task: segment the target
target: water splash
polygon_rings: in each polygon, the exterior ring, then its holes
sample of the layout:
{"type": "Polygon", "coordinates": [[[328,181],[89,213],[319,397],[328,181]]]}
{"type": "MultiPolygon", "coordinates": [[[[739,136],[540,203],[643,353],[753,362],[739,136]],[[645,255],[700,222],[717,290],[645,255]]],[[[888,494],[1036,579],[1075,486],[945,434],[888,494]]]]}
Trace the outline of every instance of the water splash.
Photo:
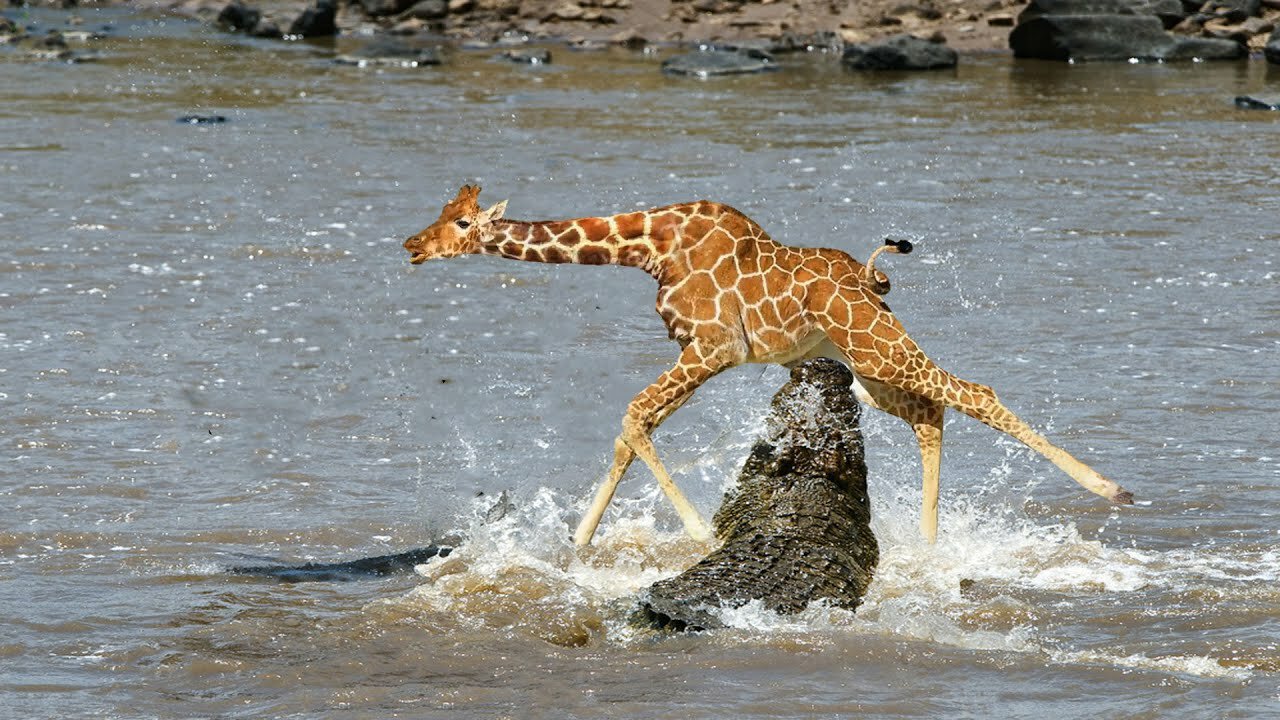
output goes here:
{"type": "MultiPolygon", "coordinates": [[[[914,524],[919,501],[907,493],[880,504],[875,526],[882,548],[881,563],[869,593],[856,614],[819,603],[794,616],[781,616],[754,602],[738,608],[717,610],[733,642],[791,645],[798,637],[848,633],[936,644],[963,651],[1029,654],[1057,664],[1092,664],[1242,681],[1266,666],[1253,662],[1228,662],[1227,652],[1184,652],[1128,639],[1129,621],[1090,616],[1099,606],[1132,605],[1133,594],[1149,594],[1158,602],[1195,588],[1251,587],[1280,578],[1280,557],[1273,551],[1232,559],[1201,548],[1160,552],[1114,547],[1083,537],[1071,521],[1042,524],[1008,510],[997,512],[981,499],[958,498],[944,510],[947,531],[933,547],[919,539],[914,524]],[[1061,625],[1090,625],[1088,635],[1105,638],[1086,647],[1077,633],[1054,630],[1061,625]]],[[[403,597],[385,601],[468,628],[532,638],[563,646],[606,644],[626,646],[648,635],[629,623],[635,595],[654,582],[679,573],[709,550],[658,520],[661,498],[631,499],[588,548],[575,548],[568,535],[581,510],[578,501],[546,488],[537,490],[503,518],[485,522],[486,504],[477,500],[466,522],[469,541],[450,558],[418,567],[425,582],[403,597]]]]}

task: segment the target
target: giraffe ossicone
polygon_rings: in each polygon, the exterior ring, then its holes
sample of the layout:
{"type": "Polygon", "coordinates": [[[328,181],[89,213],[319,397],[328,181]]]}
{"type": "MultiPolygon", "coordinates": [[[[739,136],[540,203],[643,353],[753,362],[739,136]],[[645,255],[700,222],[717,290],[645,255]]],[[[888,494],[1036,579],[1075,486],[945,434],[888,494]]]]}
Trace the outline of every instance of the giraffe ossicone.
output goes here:
{"type": "Polygon", "coordinates": [[[506,200],[483,210],[478,201],[479,186],[464,185],[432,224],[403,243],[413,264],[470,253],[547,263],[613,264],[641,268],[659,283],[656,307],[671,337],[682,347],[677,363],[636,396],[626,408],[609,475],[600,486],[573,537],[579,545],[589,544],[621,478],[637,456],[650,468],[692,537],[708,539],[708,525],[671,479],[653,447],[650,434],[712,376],[742,363],[790,364],[818,355],[845,362],[855,374],[855,392],[861,402],[901,418],[914,429],[921,453],[923,497],[920,530],[929,543],[936,540],[943,415],[949,406],[1013,437],[1043,455],[1088,490],[1119,504],[1131,504],[1133,495],[1038,434],[1001,403],[989,387],[961,379],[937,367],[913,342],[880,296],[888,291],[888,278],[872,267],[879,252],[910,252],[910,243],[889,240],[864,266],[841,250],[791,247],[773,241],[757,223],[729,206],[705,200],[607,216],[531,222],[504,219],[506,200]]]}

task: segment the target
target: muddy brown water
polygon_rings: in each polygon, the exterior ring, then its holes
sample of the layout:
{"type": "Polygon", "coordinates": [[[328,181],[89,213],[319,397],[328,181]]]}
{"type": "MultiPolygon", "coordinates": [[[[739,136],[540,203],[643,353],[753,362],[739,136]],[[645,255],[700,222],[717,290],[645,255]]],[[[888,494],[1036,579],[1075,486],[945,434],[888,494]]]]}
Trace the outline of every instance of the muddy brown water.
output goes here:
{"type": "MultiPolygon", "coordinates": [[[[443,68],[385,71],[334,66],[331,46],[258,42],[210,32],[192,23],[106,11],[84,13],[87,27],[113,25],[91,64],[30,64],[0,52],[0,504],[0,717],[415,717],[1265,717],[1280,713],[1280,462],[1274,434],[1280,399],[1278,114],[1236,111],[1233,95],[1280,95],[1280,76],[1260,63],[1066,66],[970,56],[954,74],[862,76],[842,72],[831,57],[788,58],[778,73],[703,82],[663,77],[658,54],[554,52],[553,64],[532,69],[453,49],[443,68]],[[567,537],[607,462],[625,402],[675,359],[642,272],[469,258],[411,268],[399,244],[469,180],[517,219],[599,214],[707,197],[740,207],[785,243],[839,247],[863,258],[886,235],[912,239],[918,251],[883,263],[895,283],[889,300],[917,341],[947,369],[991,385],[1029,422],[1136,493],[1137,507],[1113,509],[1020,446],[954,413],[946,428],[940,544],[928,548],[915,535],[919,467],[910,430],[871,412],[865,418],[880,572],[857,615],[819,607],[786,619],[749,607],[729,614],[730,631],[659,638],[627,626],[630,596],[698,557],[642,467],[631,470],[595,549],[576,554],[567,537]],[[422,546],[452,531],[471,536],[467,548],[412,575],[371,582],[282,584],[224,573],[231,564],[346,560],[422,546]],[[497,492],[510,489],[517,510],[494,524],[481,520],[497,492]],[[178,115],[224,114],[220,126],[177,125],[178,115]]],[[[747,366],[719,376],[657,433],[659,450],[694,503],[709,516],[743,458],[784,370],[747,366]]]]}

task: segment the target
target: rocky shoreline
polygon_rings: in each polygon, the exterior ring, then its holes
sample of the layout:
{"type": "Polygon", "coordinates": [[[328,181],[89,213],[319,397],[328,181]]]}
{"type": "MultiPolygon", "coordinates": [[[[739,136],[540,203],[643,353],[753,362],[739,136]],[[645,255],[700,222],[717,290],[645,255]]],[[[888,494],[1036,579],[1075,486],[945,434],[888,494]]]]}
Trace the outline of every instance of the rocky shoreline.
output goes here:
{"type": "MultiPolygon", "coordinates": [[[[476,46],[517,45],[529,42],[565,42],[579,48],[718,43],[771,51],[816,50],[843,52],[855,46],[873,69],[901,69],[891,63],[884,68],[876,59],[910,36],[960,52],[988,52],[1060,60],[1129,60],[1232,59],[1260,55],[1280,64],[1280,0],[882,0],[854,3],[831,0],[100,0],[34,0],[30,4],[65,8],[123,6],[199,19],[229,32],[284,39],[336,36],[434,37],[476,46]]],[[[0,43],[22,37],[21,27],[0,27],[0,43]]],[[[919,68],[949,66],[932,57],[919,68]]]]}

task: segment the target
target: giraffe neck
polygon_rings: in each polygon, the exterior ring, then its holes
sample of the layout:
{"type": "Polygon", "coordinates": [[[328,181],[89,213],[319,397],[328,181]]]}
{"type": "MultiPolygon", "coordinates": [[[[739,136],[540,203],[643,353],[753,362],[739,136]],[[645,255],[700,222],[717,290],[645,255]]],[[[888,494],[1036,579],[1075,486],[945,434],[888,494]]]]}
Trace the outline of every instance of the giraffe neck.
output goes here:
{"type": "Polygon", "coordinates": [[[525,221],[499,220],[494,222],[489,237],[480,244],[478,253],[534,262],[557,263],[575,263],[591,265],[614,264],[641,268],[656,278],[662,254],[653,242],[651,222],[646,212],[638,212],[604,217],[592,217],[558,221],[525,221]]]}

